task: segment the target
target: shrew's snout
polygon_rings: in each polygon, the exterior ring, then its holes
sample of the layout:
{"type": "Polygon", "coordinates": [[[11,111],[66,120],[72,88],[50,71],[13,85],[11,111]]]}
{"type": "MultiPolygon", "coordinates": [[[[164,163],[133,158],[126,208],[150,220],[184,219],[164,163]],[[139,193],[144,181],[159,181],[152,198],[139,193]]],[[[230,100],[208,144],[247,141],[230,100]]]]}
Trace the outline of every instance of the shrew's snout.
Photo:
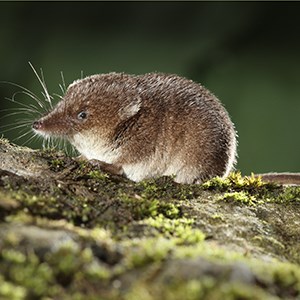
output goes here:
{"type": "Polygon", "coordinates": [[[40,130],[42,128],[43,122],[41,121],[34,121],[32,125],[32,128],[36,130],[40,130]]]}

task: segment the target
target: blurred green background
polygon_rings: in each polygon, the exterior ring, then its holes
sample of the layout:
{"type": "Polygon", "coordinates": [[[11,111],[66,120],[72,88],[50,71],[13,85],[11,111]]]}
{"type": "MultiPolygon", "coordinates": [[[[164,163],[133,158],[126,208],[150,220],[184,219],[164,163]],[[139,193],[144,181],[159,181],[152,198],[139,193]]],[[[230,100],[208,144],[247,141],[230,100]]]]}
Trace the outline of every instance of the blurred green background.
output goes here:
{"type": "MultiPolygon", "coordinates": [[[[300,139],[299,135],[300,123],[299,117],[300,109],[300,3],[290,2],[117,2],[0,2],[0,63],[1,69],[0,80],[13,82],[25,86],[40,96],[41,88],[33,72],[28,65],[28,60],[38,69],[43,69],[49,91],[53,93],[60,93],[59,85],[62,81],[60,75],[62,70],[67,84],[80,77],[82,70],[84,75],[114,71],[120,71],[137,74],[154,71],[176,73],[202,83],[219,97],[229,112],[235,124],[239,135],[238,168],[245,174],[252,172],[287,171],[300,171],[300,139]]],[[[18,116],[2,117],[8,113],[5,109],[18,106],[4,99],[12,96],[17,89],[8,84],[0,83],[1,125],[13,127],[18,116]]],[[[7,127],[2,127],[0,134],[12,140],[21,133],[18,129],[6,131],[7,127]]],[[[37,148],[41,146],[41,140],[29,144],[25,141],[31,136],[27,136],[15,142],[37,148]]],[[[26,104],[30,97],[18,95],[17,100],[26,104]]]]}

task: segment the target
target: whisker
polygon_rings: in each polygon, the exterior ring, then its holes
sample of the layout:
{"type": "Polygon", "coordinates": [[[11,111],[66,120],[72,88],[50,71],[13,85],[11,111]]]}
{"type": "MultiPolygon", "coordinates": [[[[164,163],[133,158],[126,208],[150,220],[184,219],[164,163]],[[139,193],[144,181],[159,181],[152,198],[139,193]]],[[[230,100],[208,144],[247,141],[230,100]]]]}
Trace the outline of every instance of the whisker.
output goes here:
{"type": "Polygon", "coordinates": [[[38,136],[35,134],[32,135],[32,136],[25,141],[22,145],[25,145],[29,143],[35,138],[38,136]]]}
{"type": "Polygon", "coordinates": [[[49,102],[50,106],[50,109],[53,109],[52,102],[53,98],[50,94],[49,96],[50,98],[50,102],[48,101],[47,100],[47,95],[43,92],[41,92],[41,93],[45,99],[45,101],[49,102]]]}
{"type": "Polygon", "coordinates": [[[65,151],[66,155],[68,151],[67,152],[67,147],[65,138],[61,140],[61,150],[65,151]]]}
{"type": "Polygon", "coordinates": [[[52,109],[52,104],[50,96],[47,89],[46,85],[44,81],[42,69],[41,70],[41,77],[40,77],[35,69],[31,63],[32,62],[28,62],[33,71],[41,85],[44,91],[45,95],[45,97],[48,103],[49,103],[52,109]]]}
{"type": "Polygon", "coordinates": [[[52,137],[51,143],[51,147],[55,149],[60,150],[60,146],[61,140],[60,138],[56,138],[52,137]]]}
{"type": "Polygon", "coordinates": [[[47,137],[46,135],[45,144],[45,149],[47,149],[51,148],[50,145],[50,141],[51,137],[48,135],[47,137]]]}
{"type": "Polygon", "coordinates": [[[42,68],[40,68],[41,77],[45,88],[45,90],[47,93],[45,96],[45,98],[48,98],[51,109],[53,109],[53,105],[52,103],[53,97],[49,94],[45,80],[44,75],[42,68]]]}
{"type": "Polygon", "coordinates": [[[20,135],[26,132],[34,132],[30,129],[32,128],[29,128],[28,126],[24,128],[21,128],[18,132],[18,133],[21,139],[21,136],[20,135]]]}
{"type": "Polygon", "coordinates": [[[30,97],[36,101],[41,108],[46,109],[47,109],[42,101],[38,98],[33,98],[33,96],[25,91],[23,91],[19,92],[29,96],[30,97]]]}
{"type": "Polygon", "coordinates": [[[50,146],[50,141],[51,137],[49,136],[45,136],[44,138],[43,136],[43,141],[42,145],[43,149],[49,149],[50,148],[49,144],[50,146]]]}
{"type": "Polygon", "coordinates": [[[30,124],[32,123],[31,119],[26,119],[28,118],[24,119],[25,118],[21,119],[17,119],[17,120],[12,122],[9,124],[5,124],[0,126],[0,128],[7,127],[7,125],[9,125],[14,126],[22,123],[23,124],[30,124]]]}
{"type": "Polygon", "coordinates": [[[29,130],[27,131],[23,134],[19,136],[16,138],[14,139],[17,141],[29,134],[33,133],[31,132],[33,131],[29,130]]]}
{"type": "MultiPolygon", "coordinates": [[[[62,83],[58,85],[63,94],[49,94],[48,88],[44,76],[43,69],[36,69],[31,62],[28,63],[31,68],[39,83],[42,87],[42,92],[37,95],[21,85],[6,81],[0,81],[0,83],[4,83],[9,84],[19,89],[9,98],[4,98],[9,102],[13,103],[16,108],[12,108],[8,107],[0,110],[0,120],[3,125],[0,125],[0,134],[10,132],[9,135],[14,136],[12,140],[24,144],[32,143],[36,139],[43,148],[52,148],[64,150],[68,155],[69,149],[73,150],[73,147],[69,148],[66,139],[57,138],[50,135],[40,135],[32,129],[33,119],[39,118],[53,109],[53,106],[57,99],[63,100],[67,89],[63,72],[61,72],[61,77],[62,83]]],[[[64,104],[64,111],[66,108],[64,104]]]]}
{"type": "Polygon", "coordinates": [[[13,126],[12,128],[4,129],[6,130],[1,130],[1,133],[5,133],[16,129],[21,128],[26,126],[29,127],[29,124],[19,124],[21,125],[13,126]]]}
{"type": "Polygon", "coordinates": [[[27,108],[7,108],[3,109],[0,109],[0,112],[7,112],[11,111],[16,112],[16,110],[20,113],[22,113],[27,112],[33,114],[31,113],[35,112],[27,108]]]}
{"type": "MultiPolygon", "coordinates": [[[[12,122],[10,125],[11,125],[14,126],[20,124],[31,124],[32,122],[32,120],[31,119],[23,118],[21,119],[17,119],[17,120],[12,122]]],[[[1,128],[4,126],[5,126],[9,125],[9,124],[3,124],[5,125],[1,125],[0,129],[1,128]]]]}
{"type": "Polygon", "coordinates": [[[64,147],[66,150],[67,157],[68,156],[74,156],[75,154],[74,148],[75,150],[75,148],[66,140],[65,139],[64,147]]]}
{"type": "MultiPolygon", "coordinates": [[[[32,104],[32,106],[31,106],[27,104],[25,104],[16,100],[15,97],[19,94],[23,92],[20,92],[22,91],[17,92],[13,94],[12,98],[5,97],[7,98],[4,99],[13,103],[15,103],[21,106],[31,110],[32,111],[39,113],[40,113],[37,107],[32,104]]],[[[44,108],[43,106],[42,108],[44,108]]]]}
{"type": "Polygon", "coordinates": [[[18,111],[16,112],[17,111],[7,114],[3,115],[5,116],[0,117],[0,120],[4,119],[8,117],[20,114],[24,114],[28,115],[32,117],[33,116],[32,112],[24,111],[18,111]]]}
{"type": "Polygon", "coordinates": [[[56,94],[52,94],[57,97],[58,97],[62,100],[63,100],[63,96],[60,95],[55,93],[56,94]]]}
{"type": "Polygon", "coordinates": [[[54,138],[50,136],[49,139],[49,148],[53,149],[57,149],[56,148],[54,141],[54,138]]]}
{"type": "Polygon", "coordinates": [[[12,98],[5,97],[5,100],[12,102],[12,103],[20,105],[20,106],[25,108],[31,111],[38,112],[38,109],[36,107],[34,108],[30,106],[27,104],[22,103],[16,100],[15,99],[17,93],[15,93],[12,98]]]}
{"type": "Polygon", "coordinates": [[[2,125],[0,126],[0,130],[10,127],[13,129],[15,129],[15,125],[22,125],[22,123],[25,127],[25,125],[29,125],[28,126],[32,124],[32,122],[30,121],[17,121],[12,124],[8,124],[2,125]]]}
{"type": "Polygon", "coordinates": [[[22,146],[29,143],[30,142],[35,138],[39,139],[37,138],[39,138],[38,134],[32,131],[28,133],[32,133],[33,135],[27,139],[26,138],[26,142],[25,140],[23,144],[22,142],[22,146]]]}
{"type": "Polygon", "coordinates": [[[63,149],[65,149],[65,152],[67,156],[70,156],[68,144],[66,140],[67,139],[64,139],[63,144],[63,149]]]}
{"type": "Polygon", "coordinates": [[[67,90],[65,82],[65,80],[64,76],[63,71],[60,72],[62,81],[62,87],[60,84],[61,89],[63,93],[64,95],[66,91],[67,90]]]}
{"type": "Polygon", "coordinates": [[[35,94],[31,91],[23,86],[20,85],[12,82],[6,81],[0,81],[0,83],[9,84],[13,86],[17,87],[21,89],[31,95],[29,96],[33,98],[31,99],[38,100],[36,99],[40,100],[36,94],[35,94]]]}
{"type": "Polygon", "coordinates": [[[65,92],[63,86],[60,84],[59,83],[59,87],[62,93],[65,94],[65,92]]]}
{"type": "Polygon", "coordinates": [[[18,132],[20,134],[21,134],[26,131],[30,131],[31,127],[32,126],[24,126],[24,127],[19,129],[18,132]]]}

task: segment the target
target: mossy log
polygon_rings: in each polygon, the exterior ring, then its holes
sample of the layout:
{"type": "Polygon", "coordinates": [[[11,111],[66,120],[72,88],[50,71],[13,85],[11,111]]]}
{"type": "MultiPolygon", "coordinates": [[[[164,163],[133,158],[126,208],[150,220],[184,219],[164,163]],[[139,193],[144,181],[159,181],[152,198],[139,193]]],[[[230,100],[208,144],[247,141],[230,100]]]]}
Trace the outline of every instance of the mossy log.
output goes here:
{"type": "Polygon", "coordinates": [[[177,184],[169,176],[135,183],[123,177],[103,173],[87,162],[67,157],[64,153],[53,150],[34,150],[14,145],[1,138],[0,148],[0,299],[113,299],[117,300],[202,299],[300,299],[300,188],[282,186],[263,182],[254,176],[242,177],[240,173],[233,173],[226,179],[215,178],[201,185],[189,185],[177,184]]]}

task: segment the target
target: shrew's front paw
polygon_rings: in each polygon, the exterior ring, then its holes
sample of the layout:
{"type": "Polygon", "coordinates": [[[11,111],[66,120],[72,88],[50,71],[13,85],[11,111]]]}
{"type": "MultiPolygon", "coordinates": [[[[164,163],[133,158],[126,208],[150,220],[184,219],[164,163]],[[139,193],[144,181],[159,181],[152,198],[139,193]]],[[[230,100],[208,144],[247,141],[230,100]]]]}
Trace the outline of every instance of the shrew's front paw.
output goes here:
{"type": "Polygon", "coordinates": [[[124,173],[122,166],[113,164],[109,164],[101,161],[99,160],[93,159],[88,161],[95,166],[99,168],[104,172],[106,172],[115,175],[123,175],[124,173]]]}

